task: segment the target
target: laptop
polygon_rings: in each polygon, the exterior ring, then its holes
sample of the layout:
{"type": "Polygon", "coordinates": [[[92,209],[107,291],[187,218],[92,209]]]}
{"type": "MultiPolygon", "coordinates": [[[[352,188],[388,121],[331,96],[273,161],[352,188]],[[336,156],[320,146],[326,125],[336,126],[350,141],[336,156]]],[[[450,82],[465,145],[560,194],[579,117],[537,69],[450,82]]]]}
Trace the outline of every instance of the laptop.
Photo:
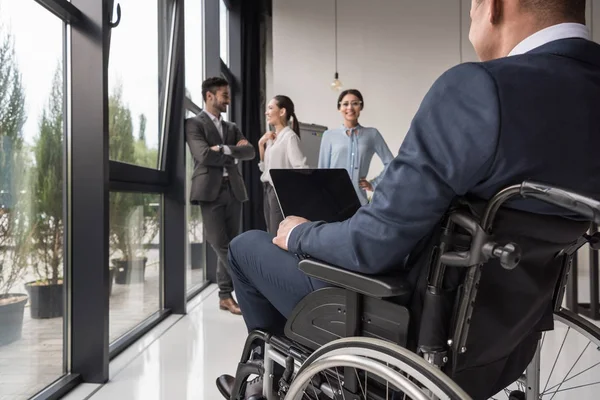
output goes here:
{"type": "Polygon", "coordinates": [[[271,169],[270,173],[276,195],[284,217],[291,216],[297,216],[305,218],[311,221],[340,222],[352,217],[361,206],[360,201],[351,182],[348,172],[344,169],[271,169]]]}

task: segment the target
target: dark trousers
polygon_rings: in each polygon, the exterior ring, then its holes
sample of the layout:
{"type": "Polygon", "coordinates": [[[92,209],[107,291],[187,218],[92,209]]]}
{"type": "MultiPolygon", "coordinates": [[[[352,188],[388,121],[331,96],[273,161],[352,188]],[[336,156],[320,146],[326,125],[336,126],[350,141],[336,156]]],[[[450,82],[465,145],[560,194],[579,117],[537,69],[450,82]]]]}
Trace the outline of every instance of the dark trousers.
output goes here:
{"type": "Polygon", "coordinates": [[[275,235],[277,232],[279,225],[284,219],[283,214],[279,205],[273,186],[268,182],[263,184],[264,188],[263,195],[263,208],[265,219],[267,231],[275,235]]]}
{"type": "Polygon", "coordinates": [[[230,243],[239,233],[240,229],[242,204],[234,196],[228,181],[224,179],[220,192],[216,200],[212,202],[201,202],[201,208],[207,241],[218,255],[217,276],[217,282],[219,290],[219,297],[222,299],[230,298],[233,290],[233,286],[227,261],[227,257],[228,247],[230,243]]]}
{"type": "Polygon", "coordinates": [[[229,259],[236,295],[248,330],[261,329],[273,334],[283,335],[285,323],[293,309],[300,300],[313,291],[329,285],[307,276],[297,267],[299,261],[296,256],[279,248],[272,243],[273,235],[263,231],[254,230],[243,233],[232,241],[229,250],[229,259]]]}

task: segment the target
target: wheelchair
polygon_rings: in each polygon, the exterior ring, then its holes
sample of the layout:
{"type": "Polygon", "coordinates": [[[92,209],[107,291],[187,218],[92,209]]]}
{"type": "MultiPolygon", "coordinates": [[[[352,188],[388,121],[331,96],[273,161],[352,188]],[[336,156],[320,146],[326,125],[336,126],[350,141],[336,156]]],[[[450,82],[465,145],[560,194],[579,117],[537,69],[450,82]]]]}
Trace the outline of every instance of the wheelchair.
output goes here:
{"type": "Polygon", "coordinates": [[[309,258],[299,262],[299,268],[308,275],[333,285],[308,294],[294,309],[285,326],[285,336],[261,331],[250,332],[238,365],[230,400],[244,400],[251,375],[263,380],[262,393],[251,399],[336,399],[414,399],[423,400],[440,399],[463,400],[496,399],[525,400],[582,398],[576,393],[600,382],[600,373],[589,373],[600,364],[600,327],[562,307],[563,298],[574,253],[586,243],[595,249],[600,248],[600,235],[590,230],[590,224],[600,224],[600,202],[570,191],[540,183],[527,181],[501,190],[487,202],[461,198],[451,206],[431,235],[423,239],[406,262],[410,268],[391,276],[366,276],[309,258]],[[569,218],[543,213],[520,212],[517,203],[524,201],[568,212],[569,218]],[[582,381],[586,376],[596,382],[582,381]],[[578,349],[567,352],[565,346],[578,349]],[[551,366],[549,373],[541,365],[551,366]]]}

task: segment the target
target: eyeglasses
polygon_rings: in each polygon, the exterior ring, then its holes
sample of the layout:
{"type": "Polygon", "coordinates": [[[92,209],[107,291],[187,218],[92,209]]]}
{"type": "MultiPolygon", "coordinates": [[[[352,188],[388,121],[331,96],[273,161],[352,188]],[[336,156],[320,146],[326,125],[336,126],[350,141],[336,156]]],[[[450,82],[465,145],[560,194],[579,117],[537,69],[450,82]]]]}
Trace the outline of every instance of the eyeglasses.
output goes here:
{"type": "Polygon", "coordinates": [[[350,107],[357,108],[361,106],[362,105],[362,101],[354,101],[350,102],[347,102],[339,103],[342,108],[346,108],[350,107]]]}

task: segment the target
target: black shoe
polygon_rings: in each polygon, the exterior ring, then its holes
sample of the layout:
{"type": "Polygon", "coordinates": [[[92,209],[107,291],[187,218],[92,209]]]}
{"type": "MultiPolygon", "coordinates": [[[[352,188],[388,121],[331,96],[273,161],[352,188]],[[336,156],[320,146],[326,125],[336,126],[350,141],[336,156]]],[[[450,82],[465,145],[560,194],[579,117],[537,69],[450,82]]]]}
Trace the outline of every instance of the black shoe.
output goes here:
{"type": "MultiPolygon", "coordinates": [[[[246,383],[246,389],[244,399],[247,400],[259,400],[263,399],[262,393],[263,391],[263,380],[262,375],[246,383]]],[[[216,379],[216,384],[219,391],[224,397],[229,400],[231,397],[235,382],[235,377],[228,375],[223,375],[216,379]]]]}
{"type": "Polygon", "coordinates": [[[225,398],[229,400],[231,396],[231,392],[232,392],[235,380],[235,378],[229,375],[223,375],[219,377],[218,377],[216,381],[216,384],[219,391],[223,396],[225,398]]]}

